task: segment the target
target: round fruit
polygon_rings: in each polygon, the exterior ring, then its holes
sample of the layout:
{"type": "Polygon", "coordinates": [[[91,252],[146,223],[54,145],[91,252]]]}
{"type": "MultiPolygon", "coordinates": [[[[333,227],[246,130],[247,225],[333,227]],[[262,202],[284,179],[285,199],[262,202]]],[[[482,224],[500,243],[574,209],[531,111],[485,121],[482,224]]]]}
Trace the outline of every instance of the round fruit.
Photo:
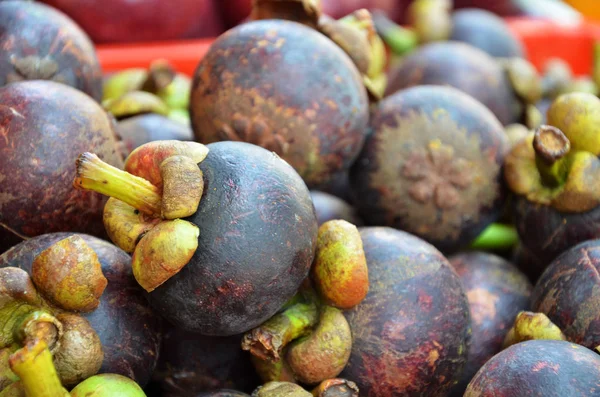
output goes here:
{"type": "Polygon", "coordinates": [[[394,227],[416,235],[428,241],[444,252],[456,251],[478,236],[483,229],[498,218],[501,212],[504,196],[501,169],[508,144],[503,128],[491,112],[473,98],[451,87],[421,86],[404,90],[384,99],[373,110],[371,120],[371,133],[350,173],[353,195],[360,199],[356,204],[360,217],[370,224],[394,227]]]}
{"type": "Polygon", "coordinates": [[[67,16],[53,8],[37,2],[19,1],[2,1],[0,5],[0,62],[0,86],[13,82],[25,80],[51,80],[69,85],[86,93],[98,101],[102,100],[102,71],[92,43],[82,29],[67,16]]]}
{"type": "MultiPolygon", "coordinates": [[[[183,331],[170,326],[164,335],[158,367],[155,376],[160,383],[165,394],[181,397],[194,397],[205,396],[201,393],[221,388],[235,389],[250,392],[256,388],[261,382],[256,373],[250,360],[250,355],[239,347],[243,336],[237,335],[226,337],[211,337],[183,331]]],[[[206,396],[213,396],[208,392],[206,396]]]]}
{"type": "Polygon", "coordinates": [[[190,113],[196,138],[203,144],[227,140],[254,143],[276,153],[293,166],[310,186],[325,182],[335,173],[347,169],[354,160],[364,141],[368,119],[368,97],[359,72],[345,52],[320,32],[298,23],[281,20],[260,20],[241,25],[220,36],[200,63],[195,73],[190,104],[190,113]]]}
{"type": "Polygon", "coordinates": [[[152,307],[176,326],[190,331],[208,335],[223,336],[239,334],[258,326],[275,314],[287,300],[293,296],[308,273],[316,250],[317,222],[308,188],[291,166],[276,155],[254,145],[240,142],[220,142],[209,145],[208,157],[199,165],[204,177],[204,193],[196,213],[184,219],[199,227],[198,247],[193,257],[182,270],[149,294],[152,307]]]}
{"type": "Polygon", "coordinates": [[[483,252],[460,253],[449,258],[451,264],[457,272],[465,289],[470,308],[472,334],[467,363],[460,382],[453,390],[452,396],[462,396],[466,387],[474,375],[489,359],[502,350],[503,343],[507,333],[512,326],[517,315],[521,311],[528,310],[532,286],[526,277],[513,265],[500,257],[483,252]]]}
{"type": "MultiPolygon", "coordinates": [[[[157,362],[161,339],[161,320],[152,313],[142,290],[133,277],[130,264],[131,259],[124,251],[98,238],[83,234],[79,234],[96,253],[102,266],[102,271],[109,283],[101,296],[99,307],[90,313],[83,314],[99,336],[104,350],[104,360],[99,373],[115,373],[130,377],[143,386],[149,381],[157,362]]],[[[30,274],[34,258],[41,252],[55,243],[74,234],[70,233],[53,233],[35,237],[23,242],[0,256],[0,267],[12,266],[21,268],[30,274]]]]}
{"type": "Polygon", "coordinates": [[[386,95],[390,95],[400,90],[417,85],[444,85],[454,87],[470,95],[482,103],[492,111],[504,126],[518,121],[522,113],[522,109],[503,69],[497,61],[485,52],[468,44],[457,42],[436,42],[424,46],[410,54],[402,61],[398,67],[390,71],[389,81],[386,95]]]}
{"type": "Polygon", "coordinates": [[[470,8],[454,11],[452,21],[453,26],[450,40],[464,42],[482,50],[494,57],[524,57],[524,49],[522,44],[519,40],[512,32],[507,24],[503,19],[492,13],[481,9],[470,8]]]}
{"type": "Polygon", "coordinates": [[[111,397],[115,396],[126,397],[147,397],[143,391],[135,382],[128,378],[117,374],[102,374],[88,378],[73,389],[70,394],[71,397],[111,397]]]}
{"type": "Polygon", "coordinates": [[[345,220],[357,226],[362,225],[362,221],[355,212],[354,208],[350,204],[339,198],[330,194],[318,191],[311,191],[311,196],[316,212],[318,223],[320,225],[330,220],[339,220],[337,219],[345,220]]]}
{"type": "Polygon", "coordinates": [[[355,381],[362,397],[405,395],[445,396],[458,378],[466,362],[469,342],[470,315],[467,298],[457,275],[448,262],[434,247],[414,236],[393,228],[361,228],[361,235],[369,269],[370,288],[367,297],[357,306],[346,314],[353,333],[353,345],[350,361],[340,376],[355,381]]]}
{"type": "Polygon", "coordinates": [[[600,270],[600,240],[592,240],[577,245],[561,254],[549,265],[536,284],[532,294],[532,311],[541,312],[547,315],[553,323],[557,325],[565,335],[569,341],[594,349],[600,345],[600,291],[600,280],[597,275],[600,270]]]}
{"type": "Polygon", "coordinates": [[[504,396],[508,397],[527,396],[561,397],[572,396],[594,396],[600,394],[600,385],[597,381],[600,377],[600,358],[597,354],[582,346],[564,341],[546,340],[532,340],[513,345],[490,359],[477,373],[466,390],[465,397],[504,396]]]}
{"type": "Polygon", "coordinates": [[[119,153],[112,122],[105,111],[88,96],[66,85],[48,81],[26,81],[11,84],[0,88],[0,145],[0,253],[11,246],[7,244],[11,239],[15,243],[24,239],[46,233],[64,231],[88,233],[102,237],[105,233],[102,224],[102,210],[106,201],[99,193],[76,191],[71,184],[75,175],[75,161],[81,152],[93,151],[110,164],[119,168],[123,168],[123,161],[119,153]]]}
{"type": "Polygon", "coordinates": [[[193,134],[189,126],[158,114],[144,114],[125,119],[117,123],[116,132],[120,139],[124,143],[127,155],[140,146],[151,141],[164,140],[194,141],[193,134]]]}
{"type": "Polygon", "coordinates": [[[219,34],[223,28],[215,6],[218,1],[210,0],[172,0],[168,1],[158,0],[133,1],[127,0],[86,0],[84,7],[79,0],[43,0],[66,13],[78,23],[91,37],[97,43],[120,42],[145,42],[180,39],[195,37],[213,37],[219,34]]]}

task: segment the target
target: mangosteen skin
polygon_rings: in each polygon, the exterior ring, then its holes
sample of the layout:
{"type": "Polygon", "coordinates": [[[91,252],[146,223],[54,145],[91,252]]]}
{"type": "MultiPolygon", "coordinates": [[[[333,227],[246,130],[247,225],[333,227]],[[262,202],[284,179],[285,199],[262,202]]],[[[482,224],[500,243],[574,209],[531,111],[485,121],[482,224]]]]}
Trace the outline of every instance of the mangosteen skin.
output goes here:
{"type": "Polygon", "coordinates": [[[469,382],[476,373],[489,359],[502,350],[504,338],[513,325],[518,312],[529,310],[529,302],[532,286],[527,278],[519,269],[509,262],[498,256],[483,252],[470,252],[455,255],[449,258],[450,263],[457,272],[464,288],[469,302],[471,318],[471,340],[467,362],[460,383],[453,388],[451,396],[462,397],[469,382]]]}
{"type": "Polygon", "coordinates": [[[592,351],[582,346],[564,341],[550,340],[532,340],[513,345],[496,355],[485,364],[474,377],[466,391],[464,397],[504,396],[508,397],[527,396],[562,397],[593,396],[600,396],[600,356],[592,351]]]}
{"type": "Polygon", "coordinates": [[[75,161],[80,154],[88,151],[95,153],[104,161],[118,168],[123,168],[123,160],[119,151],[111,119],[99,104],[83,93],[69,86],[49,81],[38,80],[14,83],[0,88],[0,141],[0,232],[0,253],[9,248],[17,237],[21,240],[46,233],[66,231],[85,233],[101,237],[106,236],[102,220],[102,213],[106,198],[99,193],[77,190],[72,186],[75,175],[75,161]]]}
{"type": "Polygon", "coordinates": [[[343,200],[330,194],[314,190],[310,192],[315,209],[319,226],[330,220],[345,220],[357,226],[363,226],[363,221],[358,216],[352,206],[343,200]]]}
{"type": "Polygon", "coordinates": [[[281,20],[261,20],[246,23],[230,30],[219,37],[199,64],[194,75],[190,104],[190,113],[194,132],[198,142],[207,143],[227,140],[248,142],[262,146],[276,153],[294,167],[310,187],[324,183],[336,172],[345,170],[352,164],[364,141],[368,119],[369,100],[359,72],[345,52],[324,35],[311,28],[294,22],[281,20]]]}
{"type": "Polygon", "coordinates": [[[353,345],[350,360],[340,377],[357,382],[361,396],[369,397],[382,396],[446,396],[461,372],[466,362],[470,336],[470,319],[468,302],[459,278],[444,256],[431,245],[412,235],[395,229],[383,227],[367,227],[360,230],[369,269],[370,288],[367,297],[352,310],[345,312],[353,334],[353,345]]]}
{"type": "Polygon", "coordinates": [[[22,1],[5,1],[0,3],[0,46],[3,50],[0,54],[0,86],[13,82],[25,80],[50,80],[71,86],[86,93],[97,101],[102,100],[102,71],[93,44],[85,32],[70,18],[54,8],[38,2],[22,1]]]}
{"type": "Polygon", "coordinates": [[[563,332],[569,341],[594,349],[600,345],[600,279],[598,275],[600,268],[600,240],[592,240],[579,244],[566,251],[554,260],[544,272],[534,287],[531,300],[533,311],[545,313],[563,332]]]}
{"type": "Polygon", "coordinates": [[[494,57],[514,57],[525,58],[525,51],[522,44],[519,40],[512,32],[505,21],[500,17],[493,13],[485,10],[474,8],[468,8],[455,11],[452,17],[452,23],[453,27],[450,40],[462,42],[469,44],[484,51],[494,57]]]}
{"type": "Polygon", "coordinates": [[[200,228],[198,248],[189,263],[182,270],[149,294],[152,307],[174,325],[188,331],[213,336],[225,336],[243,333],[261,324],[275,314],[296,292],[308,273],[315,253],[318,225],[308,188],[291,166],[274,153],[249,143],[228,141],[210,144],[208,156],[200,165],[204,178],[204,191],[197,212],[187,219],[200,228]]]}
{"type": "Polygon", "coordinates": [[[182,123],[158,114],[144,114],[138,116],[130,117],[118,122],[116,126],[116,132],[121,141],[125,146],[125,150],[127,155],[140,146],[146,143],[159,140],[193,141],[194,137],[190,127],[182,123]]]}
{"type": "Polygon", "coordinates": [[[205,336],[180,330],[174,327],[168,327],[164,337],[158,367],[154,377],[161,384],[161,389],[166,396],[179,397],[196,397],[218,389],[235,389],[251,393],[257,387],[262,383],[255,371],[250,359],[249,353],[241,349],[242,334],[225,337],[217,337],[205,336]]]}
{"type": "Polygon", "coordinates": [[[530,252],[536,256],[543,263],[548,264],[565,251],[576,245],[585,241],[600,238],[600,207],[583,213],[561,213],[550,206],[534,203],[521,196],[515,196],[514,201],[514,213],[515,223],[520,239],[530,252]]]}
{"type": "Polygon", "coordinates": [[[470,95],[482,103],[492,111],[503,125],[515,123],[520,119],[522,109],[503,69],[497,61],[485,52],[468,44],[459,42],[436,42],[425,45],[406,56],[399,66],[389,71],[389,81],[385,96],[391,95],[400,90],[410,87],[421,85],[438,85],[454,87],[470,95]]]}
{"type": "MultiPolygon", "coordinates": [[[[102,266],[102,271],[109,283],[101,296],[99,308],[90,313],[82,314],[89,322],[100,338],[104,352],[104,360],[99,373],[114,373],[126,376],[134,380],[143,387],[148,383],[158,361],[162,335],[162,319],[151,311],[144,292],[134,278],[132,273],[130,256],[119,248],[101,239],[85,234],[77,234],[95,251],[102,266]]],[[[52,233],[35,237],[21,243],[0,256],[0,267],[20,267],[31,275],[32,264],[37,255],[55,243],[75,233],[52,233]]]]}
{"type": "Polygon", "coordinates": [[[541,260],[535,255],[530,252],[521,242],[514,248],[510,260],[525,274],[526,274],[531,283],[535,284],[550,262],[545,262],[541,260]]]}
{"type": "Polygon", "coordinates": [[[418,236],[424,239],[446,254],[458,251],[479,235],[487,225],[499,218],[506,195],[501,170],[505,154],[509,147],[503,128],[491,112],[471,97],[451,87],[431,86],[420,86],[404,90],[386,98],[373,108],[369,136],[357,160],[349,172],[354,197],[360,198],[355,204],[360,216],[368,225],[393,227],[418,236]]]}

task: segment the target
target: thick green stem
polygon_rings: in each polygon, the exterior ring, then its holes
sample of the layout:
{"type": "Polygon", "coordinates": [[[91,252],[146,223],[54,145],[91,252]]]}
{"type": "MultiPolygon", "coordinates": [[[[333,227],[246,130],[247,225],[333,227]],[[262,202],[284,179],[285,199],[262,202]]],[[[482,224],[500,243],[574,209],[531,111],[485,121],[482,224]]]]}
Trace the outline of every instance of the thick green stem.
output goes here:
{"type": "Polygon", "coordinates": [[[493,223],[484,230],[470,246],[471,249],[482,250],[503,250],[513,248],[519,241],[519,237],[517,231],[513,226],[496,223],[493,223]]]}
{"type": "Polygon", "coordinates": [[[76,162],[76,177],[73,184],[75,188],[83,190],[91,190],[120,200],[148,215],[160,217],[161,211],[161,197],[160,190],[148,181],[112,166],[102,161],[94,154],[86,152],[79,156],[76,162]]]}
{"type": "Polygon", "coordinates": [[[63,388],[54,366],[52,356],[46,344],[43,340],[38,340],[33,343],[29,344],[12,355],[10,359],[10,366],[14,373],[18,375],[27,397],[69,397],[68,392],[63,388]]]}
{"type": "Polygon", "coordinates": [[[265,360],[279,361],[282,349],[292,341],[309,333],[318,320],[318,309],[316,304],[312,303],[299,303],[276,315],[260,326],[246,333],[243,338],[242,343],[242,348],[249,351],[254,355],[265,360]]]}
{"type": "Polygon", "coordinates": [[[418,35],[411,29],[405,28],[393,22],[384,14],[380,12],[373,12],[373,19],[377,32],[395,55],[403,55],[415,49],[418,45],[418,35]]]}
{"type": "Polygon", "coordinates": [[[569,153],[571,147],[569,140],[562,131],[555,127],[546,125],[542,125],[536,130],[533,142],[533,146],[535,151],[535,159],[538,170],[542,179],[542,183],[549,187],[556,187],[561,186],[565,182],[568,175],[568,163],[566,155],[569,153]]]}

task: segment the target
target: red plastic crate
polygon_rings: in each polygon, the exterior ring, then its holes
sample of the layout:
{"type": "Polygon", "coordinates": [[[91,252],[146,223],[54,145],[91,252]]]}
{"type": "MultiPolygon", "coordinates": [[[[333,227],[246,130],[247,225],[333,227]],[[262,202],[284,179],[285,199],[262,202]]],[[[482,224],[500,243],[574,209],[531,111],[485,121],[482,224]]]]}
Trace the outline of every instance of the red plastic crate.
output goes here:
{"type": "MultiPolygon", "coordinates": [[[[569,62],[576,74],[581,75],[590,73],[592,66],[592,52],[594,41],[600,38],[600,25],[588,22],[575,26],[562,26],[550,21],[514,18],[506,20],[510,27],[524,43],[530,60],[540,69],[549,58],[560,57],[569,62]]],[[[133,67],[147,67],[154,59],[161,58],[169,60],[175,67],[180,72],[192,75],[198,63],[206,53],[214,39],[204,39],[175,42],[153,43],[126,45],[104,45],[98,46],[98,54],[102,65],[105,72],[112,72],[133,67]]]]}

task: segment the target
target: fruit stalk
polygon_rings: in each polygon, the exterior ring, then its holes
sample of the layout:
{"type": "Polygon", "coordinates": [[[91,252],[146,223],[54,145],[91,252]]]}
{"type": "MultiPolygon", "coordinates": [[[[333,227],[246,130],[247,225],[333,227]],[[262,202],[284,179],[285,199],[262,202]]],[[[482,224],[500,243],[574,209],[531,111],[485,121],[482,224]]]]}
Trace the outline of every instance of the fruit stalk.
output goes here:
{"type": "Polygon", "coordinates": [[[159,217],[161,213],[161,197],[159,189],[148,181],[112,166],[102,161],[94,154],[87,152],[79,156],[76,162],[76,177],[73,184],[76,189],[85,190],[91,190],[120,200],[148,215],[159,217]]]}
{"type": "Polygon", "coordinates": [[[470,248],[477,250],[500,250],[509,249],[515,246],[519,241],[518,233],[514,226],[506,225],[497,223],[493,223],[486,228],[476,239],[472,244],[470,248]]]}
{"type": "Polygon", "coordinates": [[[514,325],[509,331],[504,340],[504,349],[512,345],[529,340],[566,340],[565,336],[562,332],[559,327],[554,324],[544,313],[537,313],[522,311],[516,317],[514,325]]]}
{"type": "Polygon", "coordinates": [[[19,376],[21,384],[27,397],[69,397],[68,393],[62,386],[53,363],[51,354],[46,343],[42,340],[38,340],[27,345],[11,356],[10,361],[10,365],[13,372],[19,376]]]}
{"type": "Polygon", "coordinates": [[[276,315],[258,327],[246,333],[243,338],[242,343],[242,348],[250,352],[254,355],[264,360],[278,361],[283,348],[292,341],[307,334],[317,322],[318,318],[318,309],[316,303],[299,303],[276,315]]]}
{"type": "Polygon", "coordinates": [[[411,51],[417,47],[418,43],[418,38],[416,34],[413,30],[405,28],[395,23],[391,20],[382,12],[373,12],[372,16],[377,32],[395,55],[403,55],[411,51]]]}
{"type": "Polygon", "coordinates": [[[355,383],[341,378],[335,378],[333,379],[329,379],[324,381],[311,391],[314,397],[359,397],[359,389],[355,383]]]}
{"type": "Polygon", "coordinates": [[[542,125],[536,131],[534,136],[533,145],[535,152],[535,159],[538,170],[542,179],[543,184],[552,187],[558,187],[565,183],[568,175],[568,165],[566,156],[569,152],[571,148],[570,141],[562,131],[555,127],[547,125],[542,125]]]}

